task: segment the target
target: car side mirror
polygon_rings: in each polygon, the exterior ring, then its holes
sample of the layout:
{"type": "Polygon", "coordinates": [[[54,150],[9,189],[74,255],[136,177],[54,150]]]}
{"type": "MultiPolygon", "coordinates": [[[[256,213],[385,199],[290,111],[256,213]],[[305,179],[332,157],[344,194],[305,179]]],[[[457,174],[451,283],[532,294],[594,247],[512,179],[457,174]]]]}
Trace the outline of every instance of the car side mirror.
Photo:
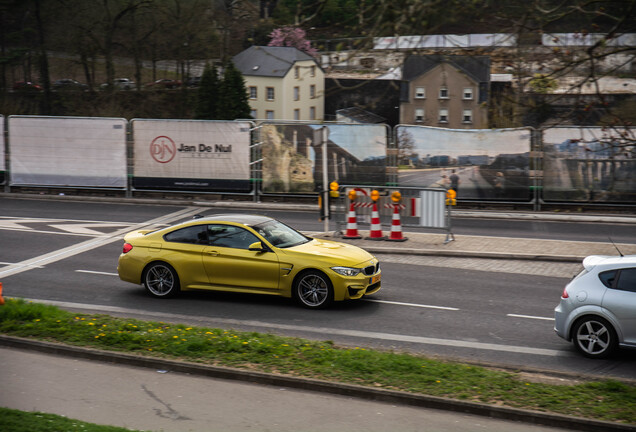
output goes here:
{"type": "Polygon", "coordinates": [[[250,244],[248,250],[251,251],[266,252],[267,250],[261,241],[250,244]]]}

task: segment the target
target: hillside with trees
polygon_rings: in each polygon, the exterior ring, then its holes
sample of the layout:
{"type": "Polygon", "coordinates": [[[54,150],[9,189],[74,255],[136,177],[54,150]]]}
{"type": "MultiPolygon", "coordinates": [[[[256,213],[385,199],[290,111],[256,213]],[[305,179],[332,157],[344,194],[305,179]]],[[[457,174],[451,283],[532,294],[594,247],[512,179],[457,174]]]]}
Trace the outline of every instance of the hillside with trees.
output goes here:
{"type": "MultiPolygon", "coordinates": [[[[514,34],[519,42],[499,60],[506,63],[514,77],[514,91],[501,97],[506,118],[512,113],[513,125],[523,124],[529,109],[545,116],[554,115],[550,105],[559,103],[535,91],[566,77],[576,77],[564,98],[580,94],[583,87],[596,84],[603,76],[625,75],[625,67],[612,69],[598,67],[610,56],[624,55],[626,62],[635,62],[634,47],[612,44],[624,33],[636,33],[636,0],[296,0],[6,0],[0,0],[0,112],[5,115],[20,114],[81,115],[164,118],[194,118],[201,115],[197,91],[185,85],[190,78],[201,76],[206,63],[220,67],[235,54],[252,45],[268,45],[276,28],[302,29],[315,50],[346,50],[342,56],[359,55],[372,49],[374,37],[404,35],[491,33],[500,32],[514,34]],[[537,48],[543,35],[550,32],[600,35],[593,43],[578,50],[537,48]],[[52,83],[59,78],[71,78],[86,84],[89,90],[80,94],[53,92],[52,83]],[[149,92],[144,85],[158,79],[171,79],[183,83],[176,89],[149,92]],[[121,77],[130,77],[139,91],[115,92],[113,86],[101,87],[121,77]],[[43,87],[41,92],[14,92],[15,82],[33,82],[43,87]]],[[[615,125],[625,124],[633,118],[633,111],[624,106],[611,113],[599,89],[595,98],[574,98],[571,102],[582,115],[591,110],[601,110],[603,122],[615,125]]]]}

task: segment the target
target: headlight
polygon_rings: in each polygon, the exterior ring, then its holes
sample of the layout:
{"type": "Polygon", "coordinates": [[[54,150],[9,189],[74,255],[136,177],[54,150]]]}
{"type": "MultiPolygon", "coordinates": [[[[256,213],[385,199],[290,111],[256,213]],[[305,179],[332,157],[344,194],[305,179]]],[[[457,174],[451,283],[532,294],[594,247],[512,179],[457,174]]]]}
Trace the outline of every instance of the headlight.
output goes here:
{"type": "Polygon", "coordinates": [[[341,275],[346,276],[354,276],[358,275],[361,271],[361,269],[345,267],[331,267],[332,270],[341,275]]]}

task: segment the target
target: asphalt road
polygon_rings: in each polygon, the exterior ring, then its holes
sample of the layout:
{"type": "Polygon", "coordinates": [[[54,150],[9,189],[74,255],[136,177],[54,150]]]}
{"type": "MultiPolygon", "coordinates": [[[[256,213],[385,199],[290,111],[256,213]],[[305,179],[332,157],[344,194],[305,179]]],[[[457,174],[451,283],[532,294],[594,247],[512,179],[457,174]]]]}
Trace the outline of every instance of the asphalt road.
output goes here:
{"type": "MultiPolygon", "coordinates": [[[[60,202],[0,199],[0,275],[5,295],[50,301],[69,308],[168,321],[177,321],[216,327],[263,331],[334,341],[341,344],[417,352],[427,355],[520,368],[557,371],[569,374],[589,374],[636,379],[636,351],[624,351],[611,360],[588,360],[575,353],[571,346],[554,335],[552,313],[563,287],[578,266],[571,264],[545,264],[539,273],[526,263],[498,262],[490,266],[488,260],[426,257],[380,256],[383,268],[383,290],[371,300],[344,303],[323,311],[306,311],[287,299],[258,296],[207,292],[189,292],[169,301],[149,298],[141,287],[119,281],[116,272],[117,258],[122,247],[121,234],[151,221],[160,225],[191,217],[195,213],[215,213],[212,209],[158,206],[60,202]]],[[[302,230],[318,230],[322,225],[312,213],[269,212],[302,230]]]]}

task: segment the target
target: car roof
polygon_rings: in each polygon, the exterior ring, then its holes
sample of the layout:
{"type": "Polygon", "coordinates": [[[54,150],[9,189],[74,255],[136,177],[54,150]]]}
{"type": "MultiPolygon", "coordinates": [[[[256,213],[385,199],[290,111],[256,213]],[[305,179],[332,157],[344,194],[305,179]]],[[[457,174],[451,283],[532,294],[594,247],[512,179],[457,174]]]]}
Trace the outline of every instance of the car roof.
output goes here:
{"type": "Polygon", "coordinates": [[[188,223],[196,221],[197,222],[226,222],[239,223],[248,226],[252,226],[267,222],[275,219],[265,216],[261,215],[241,214],[216,214],[214,215],[206,216],[187,221],[188,223]]]}
{"type": "Polygon", "coordinates": [[[608,269],[618,268],[628,266],[636,266],[636,255],[616,256],[609,256],[593,255],[586,257],[583,261],[583,265],[585,269],[590,270],[595,267],[599,267],[599,270],[608,269]]]}

